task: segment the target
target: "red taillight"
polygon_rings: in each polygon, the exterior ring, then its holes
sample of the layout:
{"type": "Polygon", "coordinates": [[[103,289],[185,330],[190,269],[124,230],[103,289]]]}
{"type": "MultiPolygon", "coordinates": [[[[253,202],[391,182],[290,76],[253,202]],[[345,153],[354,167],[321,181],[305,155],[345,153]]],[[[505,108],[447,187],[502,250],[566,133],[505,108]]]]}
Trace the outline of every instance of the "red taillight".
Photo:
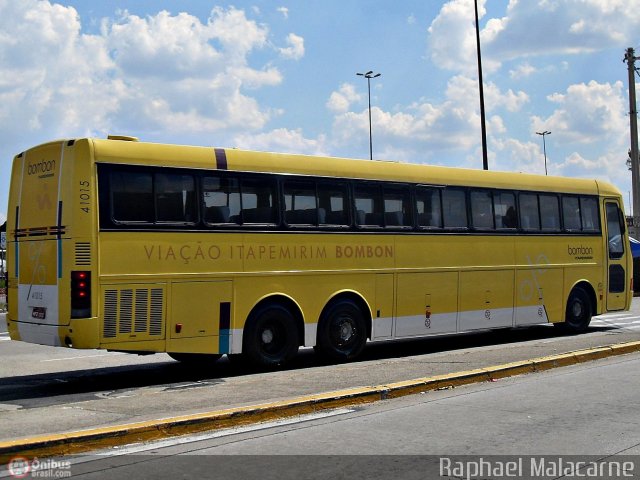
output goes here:
{"type": "Polygon", "coordinates": [[[87,318],[91,316],[91,272],[87,271],[71,271],[71,318],[87,318]]]}

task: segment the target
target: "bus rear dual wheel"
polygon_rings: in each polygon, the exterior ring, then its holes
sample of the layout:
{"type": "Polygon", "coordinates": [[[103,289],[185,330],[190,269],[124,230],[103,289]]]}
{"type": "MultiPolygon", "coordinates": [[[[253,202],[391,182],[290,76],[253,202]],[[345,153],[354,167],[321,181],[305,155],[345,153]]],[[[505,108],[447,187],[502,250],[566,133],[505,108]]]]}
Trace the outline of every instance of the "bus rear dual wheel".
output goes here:
{"type": "Polygon", "coordinates": [[[361,309],[353,301],[346,299],[335,302],[330,306],[320,320],[318,327],[317,340],[315,351],[327,360],[340,362],[354,359],[361,353],[365,346],[367,338],[366,322],[361,309]]]}
{"type": "MultiPolygon", "coordinates": [[[[295,316],[285,306],[277,304],[267,304],[253,313],[247,323],[243,338],[243,352],[242,357],[258,367],[271,368],[283,365],[292,359],[297,353],[300,342],[295,316]]],[[[361,353],[365,346],[367,338],[366,322],[361,309],[351,300],[340,300],[329,306],[319,323],[315,351],[327,360],[334,361],[345,361],[353,359],[361,353]]]]}
{"type": "Polygon", "coordinates": [[[299,337],[295,319],[292,313],[282,305],[274,303],[265,305],[253,313],[249,319],[243,335],[243,352],[242,357],[254,365],[264,368],[271,368],[283,365],[292,359],[297,353],[299,345],[299,337]]]}

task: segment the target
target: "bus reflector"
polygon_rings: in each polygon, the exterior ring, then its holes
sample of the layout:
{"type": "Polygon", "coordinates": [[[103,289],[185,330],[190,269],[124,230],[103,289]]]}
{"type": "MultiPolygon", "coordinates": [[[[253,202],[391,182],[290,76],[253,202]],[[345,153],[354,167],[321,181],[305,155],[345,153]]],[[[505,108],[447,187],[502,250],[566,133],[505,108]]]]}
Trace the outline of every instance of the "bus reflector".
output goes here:
{"type": "Polygon", "coordinates": [[[91,317],[91,272],[87,271],[71,271],[71,318],[86,318],[91,317]]]}

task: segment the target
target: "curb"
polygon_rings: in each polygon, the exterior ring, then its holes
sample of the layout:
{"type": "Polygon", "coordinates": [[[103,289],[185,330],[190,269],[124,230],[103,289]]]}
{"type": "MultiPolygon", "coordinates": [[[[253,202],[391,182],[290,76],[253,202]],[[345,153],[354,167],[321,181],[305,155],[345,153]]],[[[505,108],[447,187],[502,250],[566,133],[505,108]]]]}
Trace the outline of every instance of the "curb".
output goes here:
{"type": "Polygon", "coordinates": [[[640,351],[640,341],[636,341],[594,348],[482,368],[374,386],[366,386],[298,397],[282,401],[148,421],[0,442],[0,464],[5,464],[14,456],[42,457],[75,454],[97,449],[139,442],[144,442],[174,436],[198,433],[205,431],[234,427],[342,407],[369,403],[403,396],[504,378],[527,373],[532,373],[640,351]]]}

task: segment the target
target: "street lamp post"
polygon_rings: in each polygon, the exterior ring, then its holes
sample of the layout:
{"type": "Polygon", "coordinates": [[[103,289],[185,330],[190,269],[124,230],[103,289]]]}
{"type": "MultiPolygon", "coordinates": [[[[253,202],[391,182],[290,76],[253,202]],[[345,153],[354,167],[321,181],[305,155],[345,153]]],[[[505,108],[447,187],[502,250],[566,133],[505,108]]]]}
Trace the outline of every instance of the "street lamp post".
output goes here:
{"type": "Polygon", "coordinates": [[[370,79],[380,77],[382,73],[376,73],[375,75],[373,71],[369,71],[365,73],[357,73],[358,76],[362,76],[367,79],[368,87],[368,104],[369,126],[369,133],[370,159],[372,160],[372,129],[371,106],[371,96],[370,79]]]}
{"type": "Polygon", "coordinates": [[[551,132],[549,131],[544,131],[542,132],[536,132],[536,134],[541,135],[543,139],[543,146],[545,170],[545,175],[547,175],[547,164],[546,147],[545,136],[551,134],[551,132]]]}

